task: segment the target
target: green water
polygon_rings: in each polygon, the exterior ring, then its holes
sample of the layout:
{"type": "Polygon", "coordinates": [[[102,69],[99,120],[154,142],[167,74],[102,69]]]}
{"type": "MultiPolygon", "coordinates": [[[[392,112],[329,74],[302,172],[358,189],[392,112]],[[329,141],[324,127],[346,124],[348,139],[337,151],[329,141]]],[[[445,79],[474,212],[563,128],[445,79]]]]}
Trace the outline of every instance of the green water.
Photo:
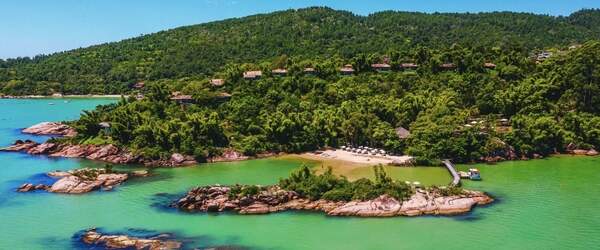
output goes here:
{"type": "MultiPolygon", "coordinates": [[[[83,195],[59,195],[40,192],[23,194],[13,192],[24,181],[43,182],[49,181],[41,174],[48,171],[100,165],[91,161],[67,159],[53,159],[16,153],[0,153],[0,249],[63,249],[82,248],[72,240],[75,233],[93,225],[107,231],[144,233],[141,229],[157,232],[173,232],[193,247],[232,246],[262,249],[530,249],[597,249],[600,242],[600,183],[600,158],[578,157],[556,157],[542,160],[504,163],[493,166],[479,166],[484,180],[480,182],[465,182],[465,187],[484,190],[498,197],[496,204],[475,210],[467,215],[455,217],[383,218],[331,218],[320,213],[290,212],[260,216],[185,214],[168,209],[162,205],[175,197],[166,194],[180,194],[194,185],[243,183],[254,184],[269,184],[286,175],[302,163],[294,160],[260,160],[232,163],[210,164],[187,168],[155,170],[152,178],[127,182],[112,192],[100,192],[83,195]]],[[[68,103],[52,100],[56,105],[48,105],[49,100],[0,100],[0,145],[7,145],[17,138],[31,138],[19,133],[19,129],[41,121],[75,119],[82,109],[88,109],[111,100],[73,100],[68,103]]],[[[397,170],[393,175],[427,183],[442,182],[447,174],[439,169],[397,170]]],[[[39,141],[45,138],[33,137],[39,141]]]]}

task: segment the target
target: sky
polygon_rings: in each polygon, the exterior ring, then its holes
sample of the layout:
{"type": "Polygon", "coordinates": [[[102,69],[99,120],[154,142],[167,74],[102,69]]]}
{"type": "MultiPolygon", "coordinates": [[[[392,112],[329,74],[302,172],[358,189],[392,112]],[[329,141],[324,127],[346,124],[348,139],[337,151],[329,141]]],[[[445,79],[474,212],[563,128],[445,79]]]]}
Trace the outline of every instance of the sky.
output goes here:
{"type": "Polygon", "coordinates": [[[0,58],[4,59],[57,52],[107,42],[120,40],[176,27],[281,10],[314,6],[328,6],[335,9],[346,10],[362,15],[385,10],[432,12],[471,12],[512,11],[554,15],[566,15],[583,8],[600,8],[600,0],[424,0],[332,0],[328,1],[316,0],[0,0],[0,13],[2,17],[0,24],[0,58]]]}

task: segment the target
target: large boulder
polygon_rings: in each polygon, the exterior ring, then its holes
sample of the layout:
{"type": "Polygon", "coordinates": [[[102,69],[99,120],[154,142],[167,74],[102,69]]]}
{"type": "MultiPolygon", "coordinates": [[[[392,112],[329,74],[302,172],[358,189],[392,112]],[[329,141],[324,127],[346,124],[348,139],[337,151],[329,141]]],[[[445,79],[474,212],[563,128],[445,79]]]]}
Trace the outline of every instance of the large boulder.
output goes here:
{"type": "Polygon", "coordinates": [[[53,135],[71,137],[77,135],[75,130],[69,126],[61,123],[53,122],[43,122],[38,124],[37,124],[22,130],[23,134],[24,133],[39,135],[53,135]]]}
{"type": "Polygon", "coordinates": [[[181,249],[183,243],[169,239],[170,235],[162,234],[161,235],[149,238],[142,238],[125,235],[116,235],[102,234],[97,232],[96,229],[90,229],[82,235],[81,240],[84,244],[102,246],[108,249],[134,249],[139,250],[143,249],[148,250],[164,250],[181,249]]]}

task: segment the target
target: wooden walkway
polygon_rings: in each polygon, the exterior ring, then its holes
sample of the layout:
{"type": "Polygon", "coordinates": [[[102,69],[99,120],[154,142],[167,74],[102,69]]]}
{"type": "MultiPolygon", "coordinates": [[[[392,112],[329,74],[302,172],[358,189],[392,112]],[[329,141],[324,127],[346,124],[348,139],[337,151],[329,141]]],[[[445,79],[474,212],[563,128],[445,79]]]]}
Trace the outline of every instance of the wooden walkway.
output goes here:
{"type": "Polygon", "coordinates": [[[451,185],[454,186],[459,186],[460,184],[460,177],[454,166],[450,161],[451,160],[442,160],[443,163],[448,170],[452,176],[453,179],[451,185]]]}

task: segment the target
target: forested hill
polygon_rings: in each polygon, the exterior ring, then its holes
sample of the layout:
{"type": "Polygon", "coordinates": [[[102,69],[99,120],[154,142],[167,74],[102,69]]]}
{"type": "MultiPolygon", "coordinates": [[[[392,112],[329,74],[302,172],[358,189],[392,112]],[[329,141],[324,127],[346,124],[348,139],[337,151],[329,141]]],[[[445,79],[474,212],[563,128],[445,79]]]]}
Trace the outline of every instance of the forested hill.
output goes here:
{"type": "Polygon", "coordinates": [[[59,92],[75,94],[94,93],[125,93],[134,82],[162,79],[199,78],[210,75],[228,63],[262,62],[285,54],[292,57],[314,59],[332,57],[349,58],[361,53],[389,53],[393,51],[406,51],[419,46],[431,49],[446,48],[456,44],[466,47],[519,47],[524,53],[547,47],[558,47],[600,38],[600,10],[583,10],[566,17],[503,12],[472,14],[430,14],[386,11],[366,16],[360,16],[344,11],[316,7],[304,9],[283,11],[178,28],[122,41],[84,48],[31,59],[27,58],[0,60],[0,94],[49,94],[59,92]]]}

